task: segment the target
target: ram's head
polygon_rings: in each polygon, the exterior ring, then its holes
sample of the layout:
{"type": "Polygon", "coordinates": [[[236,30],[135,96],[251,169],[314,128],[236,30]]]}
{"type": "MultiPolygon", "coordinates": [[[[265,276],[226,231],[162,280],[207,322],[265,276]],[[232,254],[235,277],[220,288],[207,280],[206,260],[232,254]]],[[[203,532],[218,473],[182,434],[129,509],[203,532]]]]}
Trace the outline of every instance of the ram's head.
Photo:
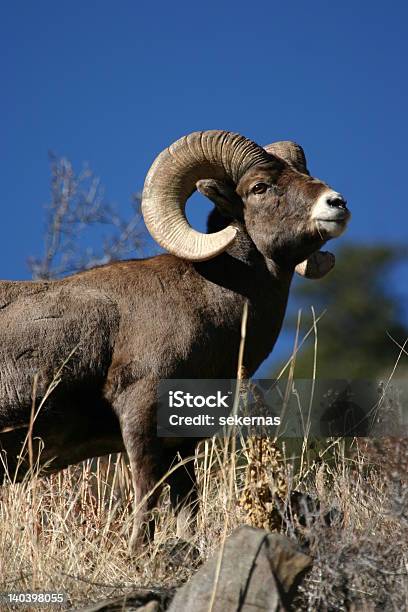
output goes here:
{"type": "Polygon", "coordinates": [[[263,148],[237,134],[219,131],[196,132],[179,140],[159,155],[147,176],[143,195],[142,210],[148,229],[159,244],[181,258],[196,261],[211,259],[229,248],[244,227],[260,252],[267,258],[286,268],[295,268],[301,274],[308,277],[321,277],[334,266],[334,255],[318,251],[327,240],[339,236],[345,229],[350,216],[345,199],[325,183],[309,176],[303,150],[293,142],[278,142],[263,148]],[[226,227],[215,233],[204,234],[191,228],[185,216],[185,202],[196,188],[211,199],[227,220],[226,227]]]}

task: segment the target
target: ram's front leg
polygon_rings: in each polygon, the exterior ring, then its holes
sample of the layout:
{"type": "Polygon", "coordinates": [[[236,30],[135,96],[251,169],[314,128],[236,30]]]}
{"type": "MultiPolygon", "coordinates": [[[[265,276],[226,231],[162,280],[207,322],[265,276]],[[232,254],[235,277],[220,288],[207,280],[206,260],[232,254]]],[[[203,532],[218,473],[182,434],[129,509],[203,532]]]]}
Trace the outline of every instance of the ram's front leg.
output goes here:
{"type": "Polygon", "coordinates": [[[163,451],[161,441],[157,438],[156,417],[156,392],[155,385],[150,382],[140,381],[122,392],[114,404],[114,408],[120,422],[123,440],[130,462],[134,495],[134,517],[133,528],[129,546],[130,552],[134,552],[154,536],[154,522],[151,515],[152,511],[156,506],[162,487],[158,484],[165,472],[163,451]]]}

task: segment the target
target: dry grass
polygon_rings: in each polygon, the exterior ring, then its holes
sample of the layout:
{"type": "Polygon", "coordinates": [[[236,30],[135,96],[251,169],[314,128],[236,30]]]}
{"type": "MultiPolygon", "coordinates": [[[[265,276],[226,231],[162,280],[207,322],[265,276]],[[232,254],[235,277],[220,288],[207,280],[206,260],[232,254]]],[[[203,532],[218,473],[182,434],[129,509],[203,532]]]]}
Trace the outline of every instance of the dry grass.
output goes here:
{"type": "MultiPolygon", "coordinates": [[[[70,606],[129,592],[135,587],[177,586],[189,577],[198,565],[217,549],[227,524],[227,533],[241,523],[260,524],[267,528],[274,499],[274,521],[268,525],[295,538],[315,559],[314,566],[302,589],[296,608],[307,610],[399,610],[408,609],[408,486],[390,459],[382,468],[378,466],[378,449],[366,444],[363,450],[356,448],[355,458],[347,458],[342,440],[320,449],[322,459],[305,463],[304,473],[293,474],[293,461],[282,455],[277,477],[277,464],[268,472],[267,452],[256,458],[258,445],[255,440],[250,456],[246,448],[227,453],[220,442],[212,440],[202,445],[196,463],[201,503],[194,534],[190,538],[190,547],[177,549],[176,522],[165,490],[157,516],[157,535],[155,541],[133,559],[128,557],[127,546],[131,524],[131,492],[128,468],[123,458],[118,457],[70,468],[48,478],[32,477],[19,484],[8,483],[1,490],[0,521],[0,591],[41,590],[67,592],[70,606]],[[262,486],[248,495],[251,471],[258,460],[258,470],[263,470],[262,486]],[[310,495],[294,507],[290,497],[295,488],[310,495]],[[273,493],[266,505],[261,503],[265,498],[265,482],[273,493]],[[334,508],[338,511],[327,526],[327,512],[334,508]],[[228,493],[231,471],[234,475],[232,496],[228,493]],[[246,490],[246,504],[240,503],[246,490]],[[278,513],[282,521],[275,521],[278,513]],[[283,473],[286,484],[282,487],[283,473]],[[258,515],[254,520],[254,507],[258,515]]],[[[388,447],[388,452],[408,458],[408,444],[401,440],[388,447]]]]}
{"type": "MultiPolygon", "coordinates": [[[[306,434],[304,439],[291,443],[253,438],[240,445],[233,437],[226,440],[207,440],[200,445],[194,458],[200,503],[194,524],[178,524],[169,503],[168,491],[164,489],[156,515],[156,539],[134,557],[129,558],[128,547],[132,521],[132,495],[130,473],[124,456],[118,456],[89,461],[44,479],[34,465],[31,473],[20,485],[8,480],[0,490],[0,591],[64,591],[69,598],[65,608],[131,592],[134,588],[176,587],[189,578],[200,564],[222,547],[226,536],[238,525],[246,523],[285,533],[314,558],[313,568],[303,584],[296,605],[296,610],[408,610],[408,439],[379,439],[371,441],[333,439],[313,441],[306,434]],[[176,539],[177,532],[184,540],[176,539]]],[[[290,384],[297,346],[288,364],[290,384]]]]}

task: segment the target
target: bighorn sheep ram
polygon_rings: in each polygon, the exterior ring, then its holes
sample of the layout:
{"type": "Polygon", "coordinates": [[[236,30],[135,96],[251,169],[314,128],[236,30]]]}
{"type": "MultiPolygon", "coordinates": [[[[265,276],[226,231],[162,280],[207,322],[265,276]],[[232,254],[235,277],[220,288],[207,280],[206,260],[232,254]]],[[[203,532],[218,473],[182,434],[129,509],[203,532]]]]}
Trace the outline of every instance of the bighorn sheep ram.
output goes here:
{"type": "MultiPolygon", "coordinates": [[[[240,135],[222,131],[204,131],[181,138],[158,156],[147,175],[141,207],[148,229],[159,244],[170,252],[148,259],[120,261],[54,281],[0,282],[0,443],[9,472],[15,472],[21,445],[26,435],[33,402],[38,406],[57,369],[63,365],[60,382],[49,396],[34,423],[33,436],[44,441],[40,461],[54,471],[84,459],[126,449],[133,473],[136,506],[140,508],[135,520],[132,541],[135,546],[143,532],[142,524],[157,499],[158,490],[143,505],[139,503],[166,471],[177,451],[182,456],[191,455],[194,441],[186,439],[175,444],[156,436],[156,391],[160,378],[235,378],[243,305],[247,299],[249,306],[244,364],[248,375],[252,375],[272,349],[280,331],[294,269],[307,276],[322,276],[334,263],[331,255],[318,252],[326,241],[342,234],[350,215],[342,195],[308,174],[303,150],[292,142],[276,143],[264,149],[240,135]],[[186,201],[197,187],[217,205],[210,217],[208,235],[191,229],[184,214],[186,201]]],[[[176,470],[170,478],[172,501],[185,498],[191,489],[193,474],[188,468],[176,470]]]]}

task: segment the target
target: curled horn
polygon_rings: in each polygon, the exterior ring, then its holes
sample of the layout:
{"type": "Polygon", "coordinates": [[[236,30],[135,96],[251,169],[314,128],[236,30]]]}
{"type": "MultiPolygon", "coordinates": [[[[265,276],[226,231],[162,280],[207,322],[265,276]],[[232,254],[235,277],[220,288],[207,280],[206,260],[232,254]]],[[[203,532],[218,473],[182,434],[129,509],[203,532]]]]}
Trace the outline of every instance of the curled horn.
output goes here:
{"type": "Polygon", "coordinates": [[[193,133],[180,139],[162,152],[156,159],[150,169],[146,178],[142,198],[142,213],[149,232],[160,245],[178,257],[194,261],[200,261],[210,259],[224,251],[235,239],[238,229],[232,224],[220,231],[212,234],[205,234],[192,229],[185,216],[185,206],[187,200],[195,190],[197,181],[204,179],[232,180],[236,185],[247,170],[254,165],[271,162],[271,156],[261,147],[240,135],[229,132],[213,130],[193,133]]]}
{"type": "Polygon", "coordinates": [[[305,260],[296,266],[295,270],[299,275],[309,279],[320,279],[327,275],[333,268],[335,264],[335,256],[331,253],[327,251],[316,251],[305,260]]]}
{"type": "Polygon", "coordinates": [[[284,160],[297,170],[305,174],[309,174],[307,167],[305,154],[302,147],[293,141],[280,141],[268,145],[264,147],[267,152],[271,154],[279,157],[284,160]]]}

